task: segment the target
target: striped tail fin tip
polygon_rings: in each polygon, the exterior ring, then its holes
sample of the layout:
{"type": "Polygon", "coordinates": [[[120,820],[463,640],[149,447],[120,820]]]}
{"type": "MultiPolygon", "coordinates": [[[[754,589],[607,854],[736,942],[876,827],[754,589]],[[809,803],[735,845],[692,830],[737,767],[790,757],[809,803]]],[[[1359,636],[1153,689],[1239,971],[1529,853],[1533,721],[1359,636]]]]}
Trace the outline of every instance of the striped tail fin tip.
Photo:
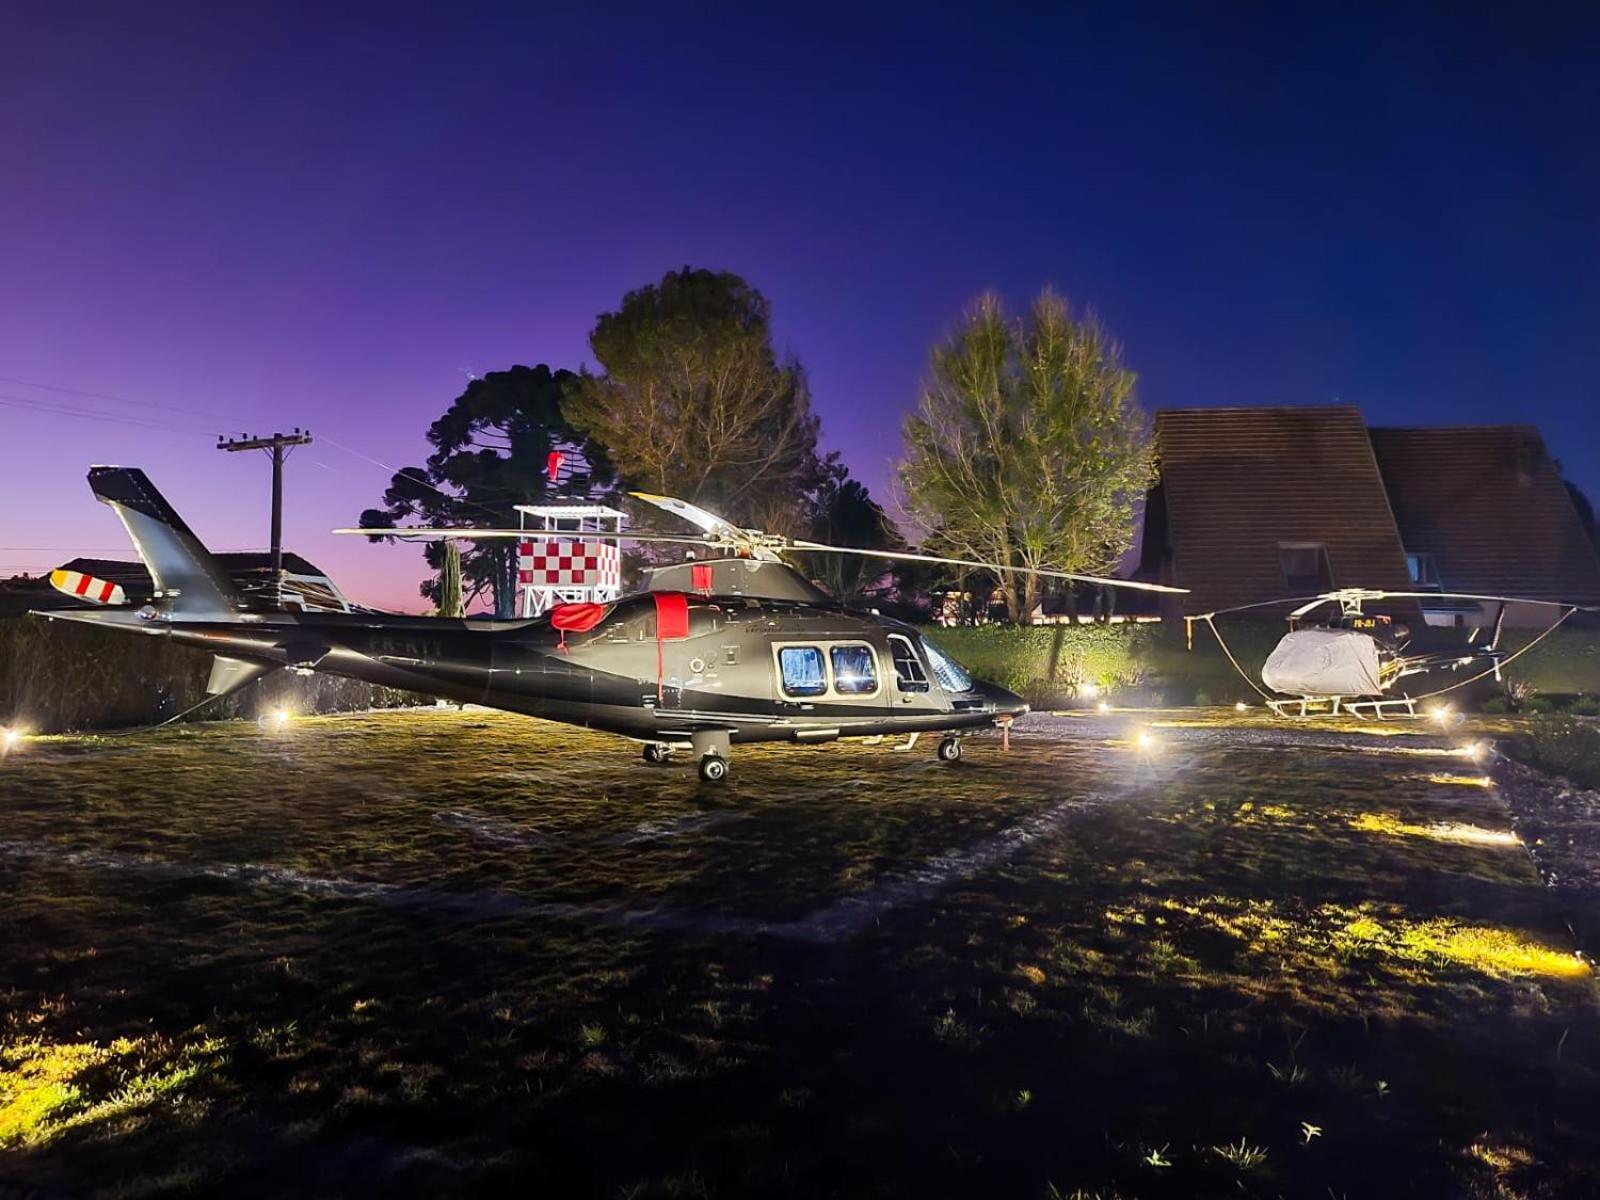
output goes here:
{"type": "Polygon", "coordinates": [[[123,586],[79,572],[62,569],[56,569],[50,574],[50,584],[59,592],[99,605],[122,605],[127,601],[123,586]]]}

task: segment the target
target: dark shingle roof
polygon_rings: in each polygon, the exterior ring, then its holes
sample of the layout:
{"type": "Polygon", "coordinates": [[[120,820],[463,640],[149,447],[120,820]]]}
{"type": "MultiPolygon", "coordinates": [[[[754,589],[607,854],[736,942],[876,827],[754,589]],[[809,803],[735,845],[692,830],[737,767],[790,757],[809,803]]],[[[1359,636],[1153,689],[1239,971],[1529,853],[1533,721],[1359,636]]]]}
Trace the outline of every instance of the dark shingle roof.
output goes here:
{"type": "Polygon", "coordinates": [[[1191,589],[1182,606],[1192,614],[1289,595],[1282,575],[1278,543],[1298,540],[1326,545],[1334,585],[1408,589],[1410,582],[1401,542],[1360,412],[1351,406],[1163,410],[1156,415],[1155,436],[1161,466],[1173,582],[1191,589]]]}
{"type": "Polygon", "coordinates": [[[1585,532],[1557,468],[1534,427],[1519,425],[1440,428],[1374,428],[1371,439],[1407,551],[1433,553],[1442,585],[1451,590],[1600,603],[1600,562],[1585,532]]]}

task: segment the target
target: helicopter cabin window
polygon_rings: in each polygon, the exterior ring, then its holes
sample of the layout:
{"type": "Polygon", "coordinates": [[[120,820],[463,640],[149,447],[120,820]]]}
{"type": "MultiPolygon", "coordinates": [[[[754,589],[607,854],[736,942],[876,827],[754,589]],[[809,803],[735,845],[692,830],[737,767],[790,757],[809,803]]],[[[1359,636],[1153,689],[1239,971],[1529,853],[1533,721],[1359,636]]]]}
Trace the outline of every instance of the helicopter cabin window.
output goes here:
{"type": "Polygon", "coordinates": [[[812,646],[790,646],[779,649],[778,656],[783,692],[789,696],[821,696],[828,690],[823,655],[819,648],[812,646]]]}
{"type": "Polygon", "coordinates": [[[850,644],[830,647],[830,653],[835,689],[841,695],[854,696],[873,695],[878,689],[875,659],[872,649],[865,644],[850,644]]]}
{"type": "Polygon", "coordinates": [[[1409,552],[1405,553],[1411,582],[1419,588],[1435,590],[1442,588],[1442,584],[1438,574],[1436,562],[1433,554],[1424,552],[1409,552]]]}
{"type": "Polygon", "coordinates": [[[923,667],[907,637],[891,634],[889,640],[898,687],[902,692],[927,692],[929,685],[923,667]]]}
{"type": "Polygon", "coordinates": [[[1326,547],[1323,543],[1303,542],[1282,542],[1279,546],[1281,565],[1285,584],[1293,592],[1318,592],[1326,590],[1332,586],[1332,573],[1326,547]]]}

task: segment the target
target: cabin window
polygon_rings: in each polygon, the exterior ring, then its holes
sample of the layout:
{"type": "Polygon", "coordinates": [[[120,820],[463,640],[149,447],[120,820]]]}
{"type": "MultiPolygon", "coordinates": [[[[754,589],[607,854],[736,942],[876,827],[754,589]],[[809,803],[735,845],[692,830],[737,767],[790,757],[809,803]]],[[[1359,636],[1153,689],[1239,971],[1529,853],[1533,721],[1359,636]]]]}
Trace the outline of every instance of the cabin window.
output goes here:
{"type": "Polygon", "coordinates": [[[1279,545],[1281,565],[1285,584],[1293,592],[1322,592],[1332,587],[1332,572],[1326,547],[1323,543],[1303,542],[1284,542],[1279,545]]]}
{"type": "Polygon", "coordinates": [[[928,688],[927,676],[908,638],[900,635],[890,635],[889,641],[898,687],[903,692],[926,692],[928,688]]]}
{"type": "Polygon", "coordinates": [[[1434,555],[1426,552],[1407,552],[1406,559],[1411,582],[1419,588],[1438,589],[1442,587],[1434,555]]]}
{"type": "Polygon", "coordinates": [[[924,638],[923,645],[936,680],[946,692],[959,693],[972,691],[972,680],[962,668],[928,639],[924,638]]]}
{"type": "Polygon", "coordinates": [[[878,690],[874,653],[870,647],[861,643],[830,647],[835,690],[841,695],[852,696],[871,695],[878,690]]]}
{"type": "Polygon", "coordinates": [[[819,648],[812,646],[790,646],[780,648],[778,655],[782,687],[787,696],[819,696],[827,692],[827,682],[823,654],[819,648]]]}

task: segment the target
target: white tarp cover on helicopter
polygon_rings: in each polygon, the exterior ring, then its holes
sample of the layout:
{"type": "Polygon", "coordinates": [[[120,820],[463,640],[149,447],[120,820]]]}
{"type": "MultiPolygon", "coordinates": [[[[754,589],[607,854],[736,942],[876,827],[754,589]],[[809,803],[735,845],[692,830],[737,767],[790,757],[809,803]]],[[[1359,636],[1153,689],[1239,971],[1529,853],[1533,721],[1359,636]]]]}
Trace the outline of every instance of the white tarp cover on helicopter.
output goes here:
{"type": "Polygon", "coordinates": [[[1378,646],[1371,636],[1354,630],[1304,629],[1287,633],[1271,653],[1262,669],[1262,680],[1266,686],[1280,693],[1303,696],[1353,697],[1381,695],[1378,646]]]}

